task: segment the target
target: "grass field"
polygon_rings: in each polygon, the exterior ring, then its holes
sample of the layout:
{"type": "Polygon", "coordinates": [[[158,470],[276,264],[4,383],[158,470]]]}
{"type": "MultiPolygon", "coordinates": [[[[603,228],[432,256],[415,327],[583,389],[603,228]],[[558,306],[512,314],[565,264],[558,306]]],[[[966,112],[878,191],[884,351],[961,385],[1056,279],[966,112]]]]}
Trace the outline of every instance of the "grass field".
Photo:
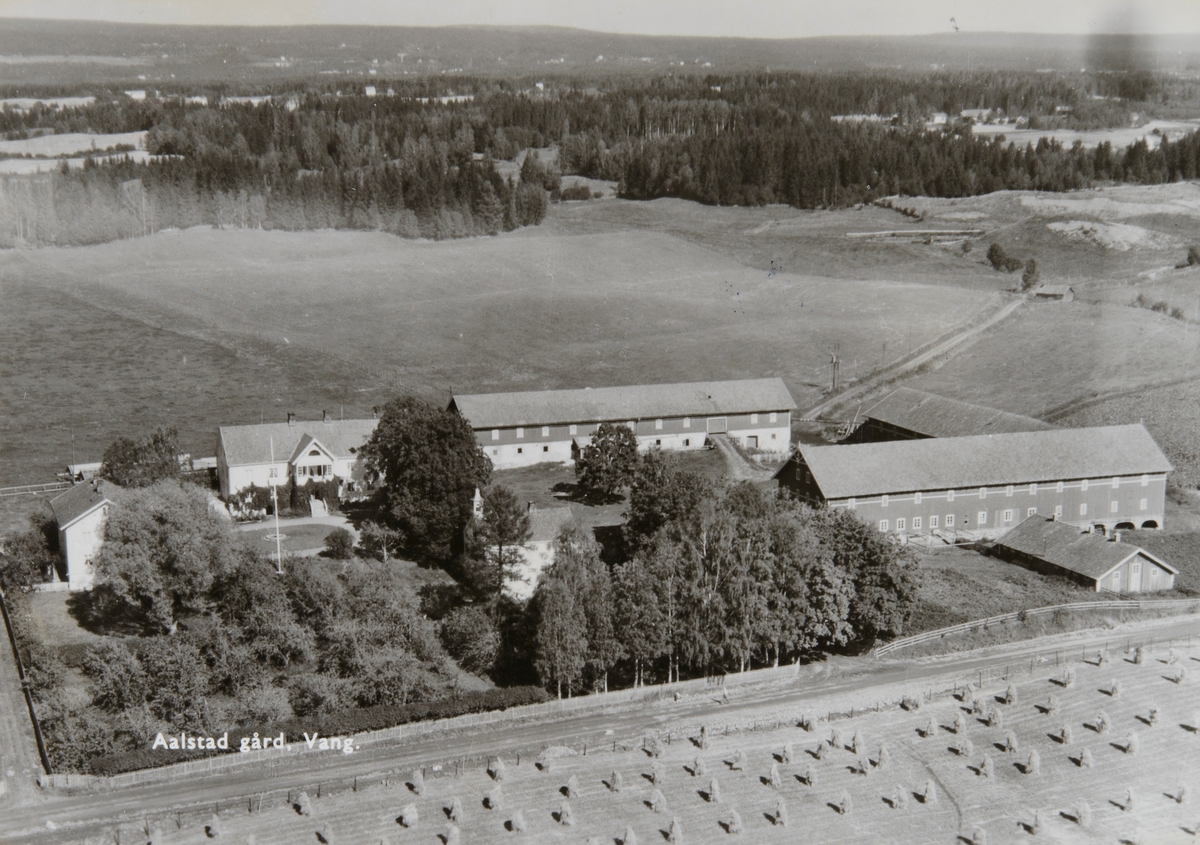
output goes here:
{"type": "MultiPolygon", "coordinates": [[[[428,777],[419,796],[402,784],[408,775],[311,800],[311,817],[280,805],[248,815],[243,808],[223,810],[218,819],[222,839],[245,840],[250,834],[262,845],[309,841],[421,843],[448,832],[448,808],[458,799],[462,843],[657,842],[665,840],[673,817],[681,822],[684,842],[707,843],[728,841],[844,843],[881,840],[894,843],[1016,842],[1032,836],[1058,843],[1116,842],[1191,843],[1197,816],[1194,801],[1175,802],[1181,785],[1192,795],[1199,785],[1194,678],[1175,684],[1165,650],[1152,653],[1143,666],[1116,652],[1107,666],[1076,664],[1076,681],[1066,688],[1047,678],[1054,666],[989,681],[962,700],[941,695],[914,713],[895,708],[870,713],[874,700],[861,702],[858,718],[817,722],[812,733],[793,727],[805,704],[783,708],[760,722],[780,721],[780,728],[750,731],[748,724],[725,736],[718,725],[705,751],[680,736],[698,737],[700,726],[663,720],[659,732],[675,735],[656,761],[638,748],[614,751],[595,745],[585,757],[568,748],[551,749],[549,770],[506,756],[498,809],[486,808],[483,797],[498,786],[479,765],[454,776],[428,777]],[[985,711],[1001,710],[1002,726],[991,726],[969,706],[977,693],[985,711]],[[396,820],[410,803],[417,810],[418,822],[406,829],[396,820]],[[519,809],[526,829],[518,835],[507,829],[519,809]],[[786,806],[788,826],[774,824],[779,800],[786,806]],[[1092,728],[1103,710],[1111,725],[1102,735],[1092,728]],[[730,824],[736,811],[745,832],[730,836],[730,824]],[[559,823],[564,801],[570,803],[571,826],[559,823]],[[1000,703],[1010,681],[1017,697],[1013,704],[1000,703]],[[657,789],[665,805],[656,813],[648,804],[657,789]],[[706,775],[692,776],[697,756],[705,761],[706,775]],[[742,771],[729,766],[740,751],[747,761],[742,771]],[[1095,763],[1088,768],[1078,764],[1085,747],[1095,763]],[[709,800],[713,777],[719,783],[720,801],[709,800]],[[1131,731],[1137,735],[1137,751],[1125,752],[1131,731]],[[610,790],[613,772],[621,773],[622,789],[610,790]],[[856,732],[863,743],[857,754],[848,749],[856,732]],[[1079,818],[1080,802],[1088,803],[1090,820],[1079,818]],[[846,794],[851,799],[846,813],[836,811],[846,794]],[[1073,733],[1070,743],[1060,741],[1064,725],[1073,733]],[[1114,680],[1122,686],[1119,696],[1108,695],[1114,680]],[[1046,713],[1050,696],[1057,698],[1055,712],[1046,713]],[[769,779],[773,765],[780,776],[776,785],[769,779]],[[936,732],[923,735],[932,718],[936,732]],[[1016,751],[1005,745],[1010,731],[1016,751]],[[562,791],[574,780],[569,799],[562,791]],[[650,782],[657,761],[660,776],[650,782]]],[[[209,817],[180,820],[165,818],[173,842],[202,843],[209,817]]],[[[1184,651],[1181,662],[1194,676],[1199,656],[1184,651]]]]}
{"type": "Polygon", "coordinates": [[[638,231],[565,237],[549,228],[492,238],[438,243],[404,241],[384,234],[337,232],[301,233],[193,230],[81,249],[50,249],[0,257],[7,302],[4,319],[18,341],[3,352],[19,377],[6,384],[14,458],[3,469],[6,478],[39,477],[67,462],[73,426],[76,456],[97,458],[114,435],[174,421],[191,450],[209,455],[217,424],[282,418],[286,410],[363,413],[384,396],[407,390],[443,404],[452,391],[510,390],[781,375],[802,403],[817,396],[826,376],[828,349],[834,342],[863,350],[863,371],[969,318],[990,302],[987,292],[908,282],[769,276],[674,236],[638,231]]]}

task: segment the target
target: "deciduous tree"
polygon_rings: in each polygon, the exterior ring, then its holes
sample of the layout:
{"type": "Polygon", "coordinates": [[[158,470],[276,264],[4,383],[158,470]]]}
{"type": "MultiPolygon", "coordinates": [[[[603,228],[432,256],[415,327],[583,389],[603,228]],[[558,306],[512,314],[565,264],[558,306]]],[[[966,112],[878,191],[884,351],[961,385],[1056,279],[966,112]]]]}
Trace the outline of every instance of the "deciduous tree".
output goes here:
{"type": "Polygon", "coordinates": [[[632,477],[638,461],[636,436],[626,424],[604,422],[600,424],[592,436],[590,443],[584,447],[576,461],[576,472],[580,485],[586,489],[610,497],[620,488],[628,484],[632,477]]]}

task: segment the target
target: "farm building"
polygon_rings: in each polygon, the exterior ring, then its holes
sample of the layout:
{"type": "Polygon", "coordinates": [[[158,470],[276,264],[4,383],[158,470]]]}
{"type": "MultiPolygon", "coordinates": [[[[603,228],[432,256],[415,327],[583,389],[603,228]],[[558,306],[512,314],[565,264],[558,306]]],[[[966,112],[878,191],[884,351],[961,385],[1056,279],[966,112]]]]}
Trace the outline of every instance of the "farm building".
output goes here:
{"type": "Polygon", "coordinates": [[[780,485],[811,505],[850,508],[883,531],[905,537],[932,534],[947,539],[995,538],[1034,514],[1053,516],[1061,522],[1081,527],[1092,526],[1106,533],[1114,529],[1162,528],[1167,475],[1173,468],[1145,428],[1139,424],[827,446],[800,446],[774,477],[780,485]]]}
{"type": "Polygon", "coordinates": [[[1035,300],[1050,301],[1073,301],[1075,292],[1072,287],[1065,285],[1043,285],[1036,288],[1031,292],[1035,300]]]}
{"type": "Polygon", "coordinates": [[[522,560],[515,577],[506,579],[503,590],[511,597],[520,600],[527,600],[532,596],[541,574],[554,560],[553,545],[563,527],[571,521],[572,513],[569,507],[538,508],[530,504],[529,510],[530,538],[521,550],[522,560]]]}
{"type": "Polygon", "coordinates": [[[791,414],[797,405],[780,378],[761,379],[453,396],[449,407],[469,421],[484,452],[499,470],[547,462],[572,463],[600,423],[624,423],[633,428],[641,449],[693,450],[703,448],[709,435],[724,434],[744,447],[784,455],[790,450],[791,414]]]}
{"type": "Polygon", "coordinates": [[[968,403],[901,386],[892,391],[862,413],[863,421],[841,444],[867,443],[940,437],[966,436],[1052,429],[1050,425],[1037,419],[968,403]]]}
{"type": "Polygon", "coordinates": [[[359,453],[377,425],[377,419],[334,420],[326,413],[322,421],[299,421],[290,413],[287,422],[267,424],[219,427],[216,464],[220,493],[226,499],[254,485],[264,487],[286,484],[289,479],[302,486],[310,480],[325,481],[336,478],[342,482],[343,491],[362,485],[363,467],[359,453]]]}
{"type": "Polygon", "coordinates": [[[107,516],[119,488],[103,480],[94,479],[77,484],[50,500],[50,505],[58,526],[59,546],[67,563],[68,589],[74,591],[91,589],[94,579],[92,560],[102,544],[107,516]]]}
{"type": "Polygon", "coordinates": [[[1026,519],[997,540],[992,552],[1000,557],[1043,573],[1065,577],[1097,591],[1126,592],[1151,592],[1173,589],[1177,569],[1143,549],[1120,542],[1119,532],[1115,532],[1110,539],[1036,514],[1026,519]]]}

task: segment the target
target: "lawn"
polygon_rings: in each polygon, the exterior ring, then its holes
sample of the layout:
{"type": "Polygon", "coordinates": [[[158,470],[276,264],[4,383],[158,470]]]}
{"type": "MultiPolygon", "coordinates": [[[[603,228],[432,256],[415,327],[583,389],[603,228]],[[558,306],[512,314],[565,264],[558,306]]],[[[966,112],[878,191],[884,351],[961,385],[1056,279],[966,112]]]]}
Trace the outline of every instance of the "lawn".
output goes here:
{"type": "MultiPolygon", "coordinates": [[[[327,535],[338,526],[323,524],[284,524],[280,529],[281,538],[280,546],[284,552],[298,552],[324,548],[324,542],[327,535]]],[[[273,520],[267,519],[257,528],[242,528],[241,535],[250,546],[273,557],[275,548],[275,530],[273,520]]]]}

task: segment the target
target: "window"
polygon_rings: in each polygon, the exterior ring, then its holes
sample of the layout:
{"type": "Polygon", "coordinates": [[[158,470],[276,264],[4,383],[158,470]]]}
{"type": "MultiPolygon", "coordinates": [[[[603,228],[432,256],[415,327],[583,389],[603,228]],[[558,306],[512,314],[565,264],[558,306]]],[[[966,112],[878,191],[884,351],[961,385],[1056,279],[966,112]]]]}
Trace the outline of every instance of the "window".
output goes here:
{"type": "Polygon", "coordinates": [[[778,416],[777,412],[770,412],[769,419],[769,423],[777,423],[778,420],[778,416]]]}
{"type": "Polygon", "coordinates": [[[1111,481],[1111,485],[1113,489],[1119,489],[1120,481],[1119,477],[1113,477],[1111,481]]]}
{"type": "Polygon", "coordinates": [[[1087,503],[1081,503],[1079,509],[1080,516],[1087,515],[1087,503]]]}
{"type": "Polygon", "coordinates": [[[1037,514],[1037,507],[1031,507],[1027,509],[1027,516],[1033,516],[1037,514]]]}
{"type": "Polygon", "coordinates": [[[497,448],[493,448],[492,451],[493,456],[497,456],[499,455],[499,451],[497,448]]]}
{"type": "Polygon", "coordinates": [[[919,531],[922,527],[922,517],[913,517],[912,522],[912,527],[914,531],[919,531]]]}
{"type": "Polygon", "coordinates": [[[987,524],[987,511],[980,511],[977,515],[977,525],[983,526],[987,524]]]}
{"type": "Polygon", "coordinates": [[[269,477],[274,478],[278,477],[278,467],[271,467],[269,470],[269,477]]]}
{"type": "Polygon", "coordinates": [[[879,521],[879,529],[884,532],[887,532],[889,529],[889,521],[885,519],[879,521]]]}
{"type": "Polygon", "coordinates": [[[655,445],[657,446],[661,446],[662,444],[662,440],[660,439],[656,439],[655,441],[655,445]]]}
{"type": "Polygon", "coordinates": [[[542,447],[543,453],[547,453],[549,452],[549,448],[546,444],[542,447]]]}
{"type": "Polygon", "coordinates": [[[1086,492],[1088,489],[1088,480],[1084,478],[1081,482],[1080,490],[1086,492]]]}
{"type": "Polygon", "coordinates": [[[683,419],[683,428],[690,428],[691,424],[690,416],[683,419]]]}
{"type": "Polygon", "coordinates": [[[654,424],[655,430],[662,430],[663,426],[663,419],[656,419],[654,424]]]}
{"type": "Polygon", "coordinates": [[[524,428],[519,426],[516,430],[516,438],[524,438],[524,428]]]}
{"type": "Polygon", "coordinates": [[[500,433],[498,429],[493,429],[491,432],[491,439],[494,441],[500,439],[500,433]]]}
{"type": "Polygon", "coordinates": [[[1013,485],[1006,485],[1006,496],[1010,497],[1013,496],[1014,489],[1013,485]]]}
{"type": "Polygon", "coordinates": [[[686,438],[684,440],[684,446],[690,446],[690,439],[686,438]]]}
{"type": "Polygon", "coordinates": [[[1012,509],[1008,509],[1003,512],[1003,519],[1005,522],[1009,522],[1013,521],[1014,516],[1014,512],[1012,509]]]}
{"type": "Polygon", "coordinates": [[[759,415],[756,413],[752,413],[751,416],[751,421],[750,419],[751,424],[758,424],[759,420],[759,415]]]}
{"type": "Polygon", "coordinates": [[[978,492],[979,498],[982,499],[986,498],[987,491],[986,487],[981,487],[978,492]]]}
{"type": "Polygon", "coordinates": [[[898,531],[902,531],[906,530],[906,520],[903,518],[898,518],[896,521],[896,528],[898,531]]]}
{"type": "Polygon", "coordinates": [[[945,524],[947,528],[952,528],[955,524],[955,518],[953,514],[948,514],[945,520],[945,524]]]}
{"type": "Polygon", "coordinates": [[[1062,505],[1056,505],[1054,513],[1056,519],[1060,519],[1063,514],[1063,509],[1062,505]]]}
{"type": "Polygon", "coordinates": [[[1141,486],[1145,487],[1148,486],[1149,479],[1148,475],[1143,474],[1141,478],[1141,486]]]}
{"type": "Polygon", "coordinates": [[[1139,509],[1143,511],[1147,510],[1148,506],[1148,501],[1145,497],[1140,500],[1140,507],[1139,509]]]}
{"type": "Polygon", "coordinates": [[[953,502],[955,493],[952,489],[947,492],[947,502],[953,502]]]}
{"type": "Polygon", "coordinates": [[[848,507],[853,510],[856,509],[856,497],[851,497],[848,503],[848,507]]]}
{"type": "Polygon", "coordinates": [[[888,507],[889,501],[889,496],[886,494],[884,494],[881,499],[881,507],[888,507]]]}
{"type": "Polygon", "coordinates": [[[523,452],[523,448],[521,447],[517,447],[517,454],[522,454],[523,452]]]}
{"type": "Polygon", "coordinates": [[[922,499],[922,495],[920,492],[916,492],[914,498],[914,504],[920,504],[922,499]]]}
{"type": "Polygon", "coordinates": [[[771,439],[774,440],[778,439],[777,438],[777,434],[776,433],[772,433],[771,435],[771,439]]]}
{"type": "Polygon", "coordinates": [[[1110,501],[1110,513],[1117,513],[1119,509],[1119,504],[1117,500],[1110,501]]]}
{"type": "Polygon", "coordinates": [[[1058,481],[1056,487],[1056,492],[1061,493],[1064,491],[1064,482],[1058,481]]]}
{"type": "Polygon", "coordinates": [[[931,515],[929,522],[929,526],[931,530],[936,530],[939,526],[939,516],[935,515],[931,515]]]}
{"type": "Polygon", "coordinates": [[[578,435],[578,428],[577,424],[571,424],[569,427],[569,435],[574,436],[578,435]]]}
{"type": "Polygon", "coordinates": [[[1029,484],[1029,495],[1036,495],[1038,491],[1037,487],[1038,487],[1036,482],[1034,482],[1029,484]]]}
{"type": "Polygon", "coordinates": [[[543,437],[548,437],[550,434],[550,426],[542,426],[541,433],[543,437]]]}
{"type": "Polygon", "coordinates": [[[627,426],[636,433],[637,428],[637,424],[635,420],[631,420],[627,422],[627,426]]]}

